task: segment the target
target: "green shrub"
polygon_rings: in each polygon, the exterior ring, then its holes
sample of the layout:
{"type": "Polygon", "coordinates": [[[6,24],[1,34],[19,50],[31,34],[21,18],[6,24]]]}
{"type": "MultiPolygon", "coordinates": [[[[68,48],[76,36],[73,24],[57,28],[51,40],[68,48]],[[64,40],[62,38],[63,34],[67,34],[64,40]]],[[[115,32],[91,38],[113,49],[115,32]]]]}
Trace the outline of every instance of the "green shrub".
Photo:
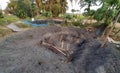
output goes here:
{"type": "Polygon", "coordinates": [[[75,26],[80,26],[81,22],[82,21],[77,20],[79,21],[74,21],[71,23],[75,26]]]}
{"type": "Polygon", "coordinates": [[[95,10],[91,10],[88,12],[84,12],[83,15],[86,16],[93,16],[95,14],[95,10]]]}
{"type": "Polygon", "coordinates": [[[19,17],[20,18],[26,18],[27,16],[27,12],[26,14],[25,10],[21,9],[18,9],[15,11],[15,15],[19,17]]]}
{"type": "Polygon", "coordinates": [[[58,4],[54,4],[53,7],[52,13],[53,17],[57,17],[59,15],[60,9],[58,4]]]}
{"type": "Polygon", "coordinates": [[[64,17],[65,19],[69,19],[69,20],[73,18],[73,15],[69,14],[65,14],[64,17]]]}
{"type": "Polygon", "coordinates": [[[48,11],[46,11],[42,13],[42,16],[49,17],[53,16],[52,15],[52,13],[48,11]]]}
{"type": "Polygon", "coordinates": [[[86,18],[82,15],[77,15],[77,19],[80,20],[82,20],[86,18]]]}
{"type": "Polygon", "coordinates": [[[1,9],[0,11],[0,18],[3,18],[4,17],[1,9]]]}
{"type": "Polygon", "coordinates": [[[3,18],[4,17],[2,13],[0,11],[0,18],[3,18]]]}

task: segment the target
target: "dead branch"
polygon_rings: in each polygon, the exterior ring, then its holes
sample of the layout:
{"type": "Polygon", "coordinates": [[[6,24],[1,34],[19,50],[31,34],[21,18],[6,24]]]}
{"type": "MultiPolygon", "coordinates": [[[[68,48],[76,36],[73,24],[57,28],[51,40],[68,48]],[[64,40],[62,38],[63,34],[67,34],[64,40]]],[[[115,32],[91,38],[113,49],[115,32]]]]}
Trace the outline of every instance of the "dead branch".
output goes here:
{"type": "Polygon", "coordinates": [[[104,39],[102,45],[101,43],[101,47],[105,47],[103,46],[105,45],[107,41],[107,37],[109,37],[109,36],[117,22],[120,16],[120,8],[117,14],[114,18],[110,25],[111,26],[107,26],[111,28],[110,29],[106,28],[106,30],[110,30],[107,32],[105,31],[103,39],[104,39]]]}
{"type": "Polygon", "coordinates": [[[52,47],[50,49],[54,50],[52,51],[57,51],[59,53],[64,54],[62,55],[67,56],[66,53],[65,53],[57,47],[52,45],[52,44],[47,43],[43,41],[42,42],[41,44],[48,47],[52,47]]]}

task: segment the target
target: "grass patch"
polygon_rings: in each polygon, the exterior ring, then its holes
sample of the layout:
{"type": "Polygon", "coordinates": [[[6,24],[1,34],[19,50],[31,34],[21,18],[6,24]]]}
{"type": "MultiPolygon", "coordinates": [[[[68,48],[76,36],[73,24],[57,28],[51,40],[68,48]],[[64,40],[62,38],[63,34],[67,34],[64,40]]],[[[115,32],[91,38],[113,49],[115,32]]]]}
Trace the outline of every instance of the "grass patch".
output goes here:
{"type": "Polygon", "coordinates": [[[21,19],[19,19],[19,18],[13,15],[4,15],[4,18],[0,18],[0,24],[1,26],[5,26],[13,22],[15,22],[21,19]]]}
{"type": "Polygon", "coordinates": [[[36,16],[33,18],[38,19],[45,19],[49,18],[41,15],[37,15],[39,16],[36,16]]]}
{"type": "Polygon", "coordinates": [[[0,37],[3,37],[7,35],[12,33],[13,32],[9,29],[0,29],[0,37]]]}

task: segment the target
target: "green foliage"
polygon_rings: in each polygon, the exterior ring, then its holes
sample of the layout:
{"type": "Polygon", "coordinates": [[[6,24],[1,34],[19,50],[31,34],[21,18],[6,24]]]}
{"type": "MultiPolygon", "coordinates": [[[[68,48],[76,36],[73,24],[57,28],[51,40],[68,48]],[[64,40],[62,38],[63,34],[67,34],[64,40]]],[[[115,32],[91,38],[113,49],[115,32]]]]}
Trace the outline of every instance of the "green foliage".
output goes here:
{"type": "Polygon", "coordinates": [[[4,17],[1,9],[0,11],[0,18],[3,18],[4,17]]]}
{"type": "Polygon", "coordinates": [[[7,12],[15,15],[21,18],[29,17],[33,17],[37,15],[39,13],[41,12],[39,11],[46,11],[42,14],[45,15],[46,17],[50,17],[52,13],[52,16],[56,17],[61,13],[65,13],[67,8],[67,1],[65,0],[35,0],[36,1],[36,5],[34,2],[34,0],[14,0],[10,0],[10,3],[9,3],[7,8],[6,9],[7,12]]]}
{"type": "Polygon", "coordinates": [[[73,13],[77,11],[75,9],[71,9],[72,14],[73,13]]]}
{"type": "Polygon", "coordinates": [[[4,18],[0,19],[0,25],[4,26],[12,22],[14,22],[20,20],[20,19],[13,15],[5,15],[4,18]]]}
{"type": "Polygon", "coordinates": [[[76,26],[80,26],[81,24],[81,20],[76,20],[78,21],[74,21],[73,20],[72,25],[76,26]]]}
{"type": "Polygon", "coordinates": [[[80,14],[76,14],[76,19],[81,20],[82,20],[86,17],[80,14]]]}
{"type": "MultiPolygon", "coordinates": [[[[83,14],[85,16],[93,16],[93,18],[99,21],[101,21],[108,25],[109,24],[110,24],[116,15],[118,11],[120,8],[120,0],[79,0],[80,3],[81,8],[87,6],[86,11],[88,11],[83,14]],[[90,7],[95,5],[96,7],[98,2],[101,4],[98,4],[102,6],[97,10],[96,11],[92,11],[91,12],[90,7]]],[[[79,1],[77,0],[75,0],[77,1],[79,1]]]]}
{"type": "Polygon", "coordinates": [[[37,0],[38,3],[37,4],[39,8],[39,11],[48,11],[51,12],[53,17],[57,17],[58,15],[61,14],[61,13],[64,14],[66,12],[66,9],[67,9],[67,1],[66,0],[37,0]],[[39,4],[39,5],[38,4],[39,4]]]}
{"type": "Polygon", "coordinates": [[[48,11],[46,11],[42,13],[42,16],[49,17],[53,16],[52,15],[52,13],[48,11]]]}
{"type": "Polygon", "coordinates": [[[0,17],[0,25],[2,25],[2,26],[8,23],[6,22],[8,21],[4,20],[4,18],[1,19],[0,17]]]}
{"type": "Polygon", "coordinates": [[[4,17],[2,13],[0,13],[0,18],[3,18],[4,17]]]}
{"type": "Polygon", "coordinates": [[[15,11],[15,15],[19,17],[20,18],[26,18],[27,16],[27,12],[26,14],[25,10],[21,9],[18,9],[15,11]]]}
{"type": "Polygon", "coordinates": [[[91,10],[88,12],[84,12],[83,15],[86,16],[93,16],[95,14],[95,10],[91,10]]]}
{"type": "Polygon", "coordinates": [[[65,14],[64,17],[65,19],[69,19],[69,20],[73,18],[73,15],[69,14],[65,14]]]}
{"type": "Polygon", "coordinates": [[[7,8],[6,9],[7,12],[15,15],[19,17],[20,18],[32,17],[38,14],[37,13],[38,10],[36,6],[33,2],[35,1],[33,0],[10,0],[10,3],[9,3],[7,8]]]}
{"type": "Polygon", "coordinates": [[[53,6],[53,10],[52,11],[53,17],[57,17],[59,14],[60,9],[59,8],[58,4],[54,4],[53,6]]]}
{"type": "Polygon", "coordinates": [[[101,9],[98,9],[95,13],[93,18],[97,20],[98,21],[100,21],[104,18],[105,14],[104,15],[105,11],[103,8],[99,8],[101,9]]]}
{"type": "Polygon", "coordinates": [[[106,25],[107,23],[107,25],[111,23],[113,18],[114,18],[115,14],[116,16],[117,10],[116,9],[112,9],[108,7],[110,6],[106,3],[104,3],[103,7],[99,8],[95,13],[94,15],[94,19],[99,20],[97,21],[102,21],[103,20],[106,25]]]}
{"type": "Polygon", "coordinates": [[[105,21],[107,21],[104,23],[109,24],[110,24],[114,17],[116,13],[116,10],[112,10],[110,8],[107,12],[105,21]]]}

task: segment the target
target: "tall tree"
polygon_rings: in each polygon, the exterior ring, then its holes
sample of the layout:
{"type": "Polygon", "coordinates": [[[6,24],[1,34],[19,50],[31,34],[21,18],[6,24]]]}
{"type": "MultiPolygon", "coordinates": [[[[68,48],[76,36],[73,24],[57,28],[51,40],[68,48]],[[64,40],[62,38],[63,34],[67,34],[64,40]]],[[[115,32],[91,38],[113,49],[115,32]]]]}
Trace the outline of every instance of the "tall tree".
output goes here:
{"type": "Polygon", "coordinates": [[[7,8],[6,9],[9,13],[13,14],[21,18],[32,17],[36,15],[37,13],[37,8],[35,4],[34,5],[34,0],[10,0],[10,3],[9,3],[7,8]]]}
{"type": "Polygon", "coordinates": [[[90,7],[94,5],[97,5],[97,2],[101,3],[99,4],[102,5],[101,8],[100,8],[95,12],[94,17],[95,19],[99,21],[102,21],[107,25],[109,26],[105,29],[103,36],[104,41],[102,45],[100,46],[103,47],[107,40],[107,38],[110,34],[111,33],[113,28],[114,28],[115,25],[118,20],[118,19],[120,16],[120,0],[76,0],[79,1],[80,5],[80,6],[85,7],[87,5],[88,6],[86,10],[89,12],[90,11],[90,7]]]}
{"type": "Polygon", "coordinates": [[[65,13],[67,8],[67,1],[65,0],[40,0],[35,2],[40,2],[42,3],[40,4],[41,3],[37,3],[37,7],[38,5],[39,4],[40,6],[38,6],[42,8],[39,10],[41,11],[48,11],[52,13],[54,15],[52,16],[57,16],[61,13],[65,13]]]}

